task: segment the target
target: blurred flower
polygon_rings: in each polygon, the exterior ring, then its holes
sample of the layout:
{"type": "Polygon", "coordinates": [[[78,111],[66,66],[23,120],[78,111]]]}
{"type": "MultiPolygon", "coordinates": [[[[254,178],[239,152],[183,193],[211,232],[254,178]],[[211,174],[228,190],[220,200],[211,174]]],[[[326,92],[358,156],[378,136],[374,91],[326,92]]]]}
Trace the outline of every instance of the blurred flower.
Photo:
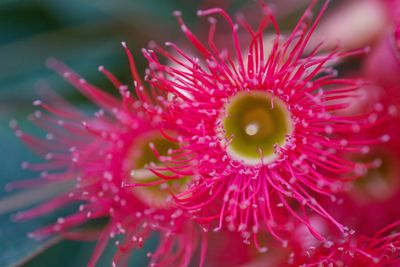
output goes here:
{"type": "Polygon", "coordinates": [[[322,20],[311,41],[311,47],[322,41],[324,42],[323,46],[326,50],[339,45],[343,50],[354,49],[369,45],[373,42],[378,39],[381,34],[385,31],[390,20],[390,16],[386,4],[383,0],[355,0],[351,1],[343,1],[339,7],[334,10],[322,20]]]}
{"type": "Polygon", "coordinates": [[[300,221],[319,240],[325,239],[310,221],[310,214],[321,217],[329,221],[347,236],[349,229],[336,221],[317,201],[317,196],[324,196],[335,202],[335,193],[344,188],[344,181],[355,179],[371,166],[372,162],[356,163],[339,156],[342,151],[362,152],[365,145],[388,141],[390,137],[386,134],[366,140],[344,138],[346,133],[357,133],[378,123],[380,114],[388,110],[361,115],[342,116],[334,113],[347,107],[354,99],[356,90],[365,83],[361,80],[336,78],[336,73],[330,66],[333,62],[344,57],[363,54],[365,50],[342,52],[335,50],[326,54],[320,54],[321,43],[305,56],[305,49],[328,4],[327,0],[313,22],[309,17],[316,2],[311,3],[290,35],[282,35],[268,7],[262,4],[262,19],[255,31],[241,16],[238,22],[245,28],[251,37],[246,47],[242,47],[238,35],[238,27],[224,10],[217,8],[197,12],[200,16],[221,15],[231,27],[233,42],[233,53],[227,48],[218,48],[213,41],[216,30],[216,18],[208,18],[211,24],[207,48],[184,24],[180,12],[176,12],[182,30],[201,56],[194,57],[171,42],[165,43],[175,51],[170,53],[155,44],[143,52],[150,64],[146,77],[154,89],[168,93],[169,98],[157,98],[164,111],[159,112],[166,128],[174,127],[178,134],[177,140],[182,148],[163,161],[176,174],[183,176],[192,171],[194,181],[190,188],[176,196],[178,203],[193,212],[197,220],[207,225],[217,223],[216,232],[226,226],[230,231],[239,231],[247,244],[253,240],[259,251],[267,250],[258,240],[259,230],[264,230],[286,245],[285,233],[293,231],[294,225],[300,221]],[[266,54],[264,47],[263,33],[270,23],[276,31],[271,51],[266,54]],[[176,65],[162,65],[157,56],[158,52],[176,65]],[[183,161],[178,158],[183,153],[191,159],[183,161]]]}
{"type": "Polygon", "coordinates": [[[62,75],[66,80],[101,108],[92,116],[88,116],[50,91],[48,101],[37,101],[33,103],[48,112],[36,111],[31,118],[34,123],[47,132],[47,140],[39,139],[20,130],[15,120],[11,123],[17,136],[35,151],[44,157],[48,162],[36,164],[24,162],[22,167],[35,171],[41,171],[41,178],[37,180],[17,182],[9,186],[16,188],[21,188],[69,180],[76,185],[70,189],[66,189],[65,193],[39,206],[17,214],[15,218],[19,220],[25,220],[44,215],[71,204],[80,204],[79,211],[65,217],[60,217],[56,223],[37,230],[30,235],[39,239],[54,234],[60,234],[65,237],[79,240],[98,239],[98,243],[88,266],[95,266],[108,241],[118,235],[123,235],[122,240],[116,241],[118,251],[114,258],[113,265],[127,263],[129,254],[134,248],[141,248],[148,238],[155,232],[160,233],[160,240],[156,252],[148,254],[151,266],[188,266],[201,238],[201,232],[182,210],[175,207],[171,201],[170,192],[178,193],[185,188],[190,179],[166,182],[146,168],[150,165],[160,164],[159,157],[163,156],[167,157],[170,149],[177,146],[164,138],[159,130],[156,116],[147,116],[141,104],[121,82],[103,67],[99,68],[120,92],[121,100],[87,82],[60,62],[52,60],[48,64],[62,75]],[[99,232],[90,227],[90,223],[97,222],[101,217],[105,219],[99,232]],[[144,187],[135,187],[139,184],[147,185],[144,187]],[[120,187],[124,182],[126,187],[120,187]]]}
{"type": "Polygon", "coordinates": [[[371,53],[367,58],[364,68],[367,75],[370,78],[393,85],[399,82],[400,62],[400,0],[353,0],[351,1],[346,1],[337,8],[331,14],[321,21],[321,25],[317,28],[315,33],[310,42],[309,49],[322,41],[323,43],[322,48],[327,49],[339,46],[341,50],[353,49],[361,47],[371,47],[371,53]]]}
{"type": "Polygon", "coordinates": [[[365,71],[366,75],[370,78],[375,80],[387,86],[397,86],[400,82],[400,19],[396,24],[390,27],[383,32],[383,35],[368,57],[365,64],[365,71]]]}
{"type": "MultiPolygon", "coordinates": [[[[400,247],[399,222],[394,223],[389,225],[376,232],[372,237],[360,236],[353,237],[341,243],[331,243],[316,247],[311,248],[305,252],[301,252],[297,254],[293,253],[289,266],[396,266],[400,265],[399,251],[400,247]]],[[[283,266],[288,266],[284,264],[283,266]]]]}
{"type": "MultiPolygon", "coordinates": [[[[345,152],[345,157],[352,158],[352,160],[359,162],[373,162],[372,167],[364,173],[361,177],[350,184],[348,190],[340,196],[340,205],[335,204],[327,208],[337,219],[346,225],[356,230],[358,234],[362,234],[371,235],[386,225],[390,224],[399,219],[398,205],[400,196],[400,171],[398,162],[400,161],[400,118],[399,114],[400,102],[400,88],[398,85],[394,86],[388,86],[387,83],[381,84],[375,81],[373,85],[364,87],[359,89],[359,93],[367,97],[361,98],[346,109],[347,114],[354,114],[362,111],[366,112],[377,111],[384,109],[389,110],[387,119],[378,124],[377,127],[366,129],[359,133],[353,133],[353,138],[366,139],[385,134],[391,135],[391,139],[387,142],[363,147],[363,155],[351,152],[345,152]]],[[[327,207],[331,204],[326,203],[327,207]]],[[[371,77],[371,81],[375,80],[371,77]]]]}
{"type": "Polygon", "coordinates": [[[317,266],[347,266],[351,267],[360,266],[398,266],[400,259],[399,255],[400,247],[399,221],[381,227],[371,235],[355,235],[341,240],[322,242],[306,248],[300,245],[302,241],[298,235],[297,245],[286,248],[274,248],[271,253],[264,256],[259,256],[253,257],[248,263],[239,266],[244,267],[285,266],[302,266],[306,267],[317,266]]]}

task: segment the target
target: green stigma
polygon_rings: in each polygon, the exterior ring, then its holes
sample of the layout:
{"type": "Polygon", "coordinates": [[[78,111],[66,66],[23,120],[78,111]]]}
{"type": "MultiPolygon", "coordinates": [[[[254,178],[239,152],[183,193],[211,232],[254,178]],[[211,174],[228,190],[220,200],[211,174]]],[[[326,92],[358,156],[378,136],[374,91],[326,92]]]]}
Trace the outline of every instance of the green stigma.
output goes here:
{"type": "MultiPolygon", "coordinates": [[[[179,147],[177,144],[166,139],[158,132],[151,132],[137,138],[137,140],[133,145],[132,151],[128,155],[126,164],[127,162],[131,182],[143,184],[156,182],[161,180],[156,175],[147,169],[147,166],[151,163],[158,165],[161,163],[151,148],[150,143],[161,156],[168,156],[168,152],[172,149],[176,149],[179,147]]],[[[177,193],[181,192],[189,181],[189,178],[185,177],[177,180],[173,180],[156,185],[146,186],[139,186],[132,189],[135,195],[150,206],[159,208],[168,207],[167,199],[170,194],[169,192],[177,193]]],[[[169,174],[165,172],[161,172],[165,175],[169,174]]]]}
{"type": "Polygon", "coordinates": [[[277,97],[269,93],[260,91],[254,91],[252,92],[241,92],[230,98],[228,103],[225,106],[225,116],[223,119],[223,124],[226,139],[231,140],[228,149],[228,154],[235,159],[241,160],[250,165],[255,165],[261,163],[261,158],[265,164],[275,158],[274,149],[275,144],[282,146],[285,144],[286,137],[292,130],[292,123],[289,112],[285,103],[277,97]]]}
{"type": "Polygon", "coordinates": [[[150,147],[150,143],[153,144],[158,153],[163,156],[167,156],[170,149],[177,149],[179,146],[175,143],[165,138],[158,132],[153,133],[149,134],[143,138],[139,138],[140,142],[138,152],[139,154],[135,162],[135,168],[144,168],[148,164],[152,162],[156,164],[161,163],[150,147]]]}

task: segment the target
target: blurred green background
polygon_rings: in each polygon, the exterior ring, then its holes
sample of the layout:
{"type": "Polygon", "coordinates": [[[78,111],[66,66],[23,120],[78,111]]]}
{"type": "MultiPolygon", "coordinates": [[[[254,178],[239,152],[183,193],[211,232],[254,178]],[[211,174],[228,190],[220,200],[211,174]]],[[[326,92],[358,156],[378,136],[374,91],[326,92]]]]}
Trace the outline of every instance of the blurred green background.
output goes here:
{"type": "MultiPolygon", "coordinates": [[[[196,31],[204,32],[207,25],[206,20],[197,20],[196,13],[198,9],[213,6],[225,6],[233,14],[240,8],[247,9],[247,0],[223,0],[219,1],[183,0],[118,0],[112,1],[100,0],[86,1],[68,0],[41,0],[33,1],[1,0],[0,5],[0,151],[0,185],[2,189],[8,182],[37,176],[20,169],[21,161],[40,161],[37,157],[21,144],[8,127],[10,119],[16,118],[23,129],[29,132],[40,132],[27,122],[27,116],[35,110],[31,103],[38,98],[37,90],[42,86],[44,80],[53,89],[69,100],[85,109],[91,105],[62,79],[45,67],[45,60],[50,57],[55,57],[65,62],[89,81],[103,88],[112,88],[105,77],[97,71],[98,65],[103,65],[127,84],[131,84],[126,57],[119,42],[126,41],[137,59],[139,69],[142,73],[146,65],[140,54],[140,48],[145,47],[151,39],[158,41],[175,40],[183,37],[172,14],[173,10],[181,10],[188,25],[196,31]]],[[[37,241],[27,238],[28,232],[57,218],[57,214],[23,223],[11,223],[10,216],[17,211],[30,207],[42,198],[56,193],[57,189],[46,188],[23,195],[18,192],[6,192],[0,189],[0,266],[85,266],[95,244],[66,241],[55,239],[37,241]]],[[[156,242],[156,238],[148,242],[146,249],[134,253],[132,259],[136,266],[145,266],[146,262],[145,252],[154,248],[156,242]]],[[[290,6],[290,10],[280,9],[290,12],[303,4],[304,0],[276,1],[277,6],[290,6]]],[[[101,260],[99,266],[109,266],[115,245],[111,244],[101,260]]],[[[258,7],[251,1],[250,12],[258,7]]]]}

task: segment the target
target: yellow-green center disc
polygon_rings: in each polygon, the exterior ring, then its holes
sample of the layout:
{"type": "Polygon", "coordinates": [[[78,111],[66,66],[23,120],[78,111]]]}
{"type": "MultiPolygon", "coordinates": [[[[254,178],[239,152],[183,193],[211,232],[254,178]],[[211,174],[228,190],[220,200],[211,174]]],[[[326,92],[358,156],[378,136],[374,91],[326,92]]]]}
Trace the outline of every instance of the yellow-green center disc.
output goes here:
{"type": "MultiPolygon", "coordinates": [[[[127,157],[126,163],[127,165],[127,169],[130,173],[131,181],[134,183],[138,183],[143,184],[155,182],[161,179],[146,168],[148,164],[153,163],[159,166],[160,162],[150,147],[151,142],[154,146],[155,150],[162,156],[167,156],[170,149],[177,149],[178,145],[166,139],[159,132],[151,132],[138,137],[127,157]]],[[[159,185],[147,186],[139,186],[134,188],[133,190],[137,197],[139,198],[150,206],[159,208],[168,207],[167,199],[169,195],[169,191],[176,193],[181,192],[189,180],[188,178],[183,178],[178,180],[172,180],[159,185]]],[[[165,175],[169,174],[165,172],[161,172],[165,175]]]]}
{"type": "Polygon", "coordinates": [[[250,165],[255,165],[261,162],[261,158],[266,163],[275,158],[274,149],[275,144],[283,146],[287,135],[292,131],[292,123],[289,112],[285,103],[277,97],[269,93],[257,91],[251,92],[241,92],[230,98],[228,103],[225,106],[225,114],[223,120],[223,125],[225,132],[226,139],[231,140],[228,150],[228,154],[235,159],[241,160],[250,165]]]}

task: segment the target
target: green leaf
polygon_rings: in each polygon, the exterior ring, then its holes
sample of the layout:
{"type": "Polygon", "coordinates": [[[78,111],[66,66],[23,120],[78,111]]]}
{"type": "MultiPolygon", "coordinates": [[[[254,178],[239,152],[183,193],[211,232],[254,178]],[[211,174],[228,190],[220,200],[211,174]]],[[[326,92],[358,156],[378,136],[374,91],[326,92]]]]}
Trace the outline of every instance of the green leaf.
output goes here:
{"type": "MultiPolygon", "coordinates": [[[[7,193],[0,189],[0,210],[2,211],[0,217],[0,266],[11,266],[23,258],[35,254],[56,242],[55,239],[36,241],[27,237],[27,233],[43,225],[48,223],[49,218],[45,218],[27,223],[17,223],[11,222],[10,218],[11,212],[20,207],[27,207],[32,205],[33,199],[24,199],[20,196],[14,198],[13,201],[4,201],[13,194],[7,193]]],[[[1,140],[0,145],[1,177],[0,184],[2,189],[9,182],[14,180],[28,178],[31,174],[21,171],[20,165],[20,161],[25,160],[37,160],[36,156],[25,148],[23,144],[15,137],[13,133],[8,127],[9,113],[5,109],[3,113],[8,115],[0,118],[0,132],[1,140]]],[[[21,119],[22,115],[20,114],[12,114],[13,117],[21,119]]]]}
{"type": "MultiPolygon", "coordinates": [[[[31,267],[54,266],[67,267],[86,266],[91,256],[95,246],[95,242],[80,242],[67,240],[63,240],[54,246],[39,254],[32,258],[11,267],[31,267]]],[[[158,239],[153,236],[145,245],[142,249],[133,252],[130,259],[130,266],[147,266],[148,264],[147,252],[153,251],[158,239]]],[[[96,267],[110,267],[116,248],[114,244],[110,242],[101,257],[96,267]]]]}

